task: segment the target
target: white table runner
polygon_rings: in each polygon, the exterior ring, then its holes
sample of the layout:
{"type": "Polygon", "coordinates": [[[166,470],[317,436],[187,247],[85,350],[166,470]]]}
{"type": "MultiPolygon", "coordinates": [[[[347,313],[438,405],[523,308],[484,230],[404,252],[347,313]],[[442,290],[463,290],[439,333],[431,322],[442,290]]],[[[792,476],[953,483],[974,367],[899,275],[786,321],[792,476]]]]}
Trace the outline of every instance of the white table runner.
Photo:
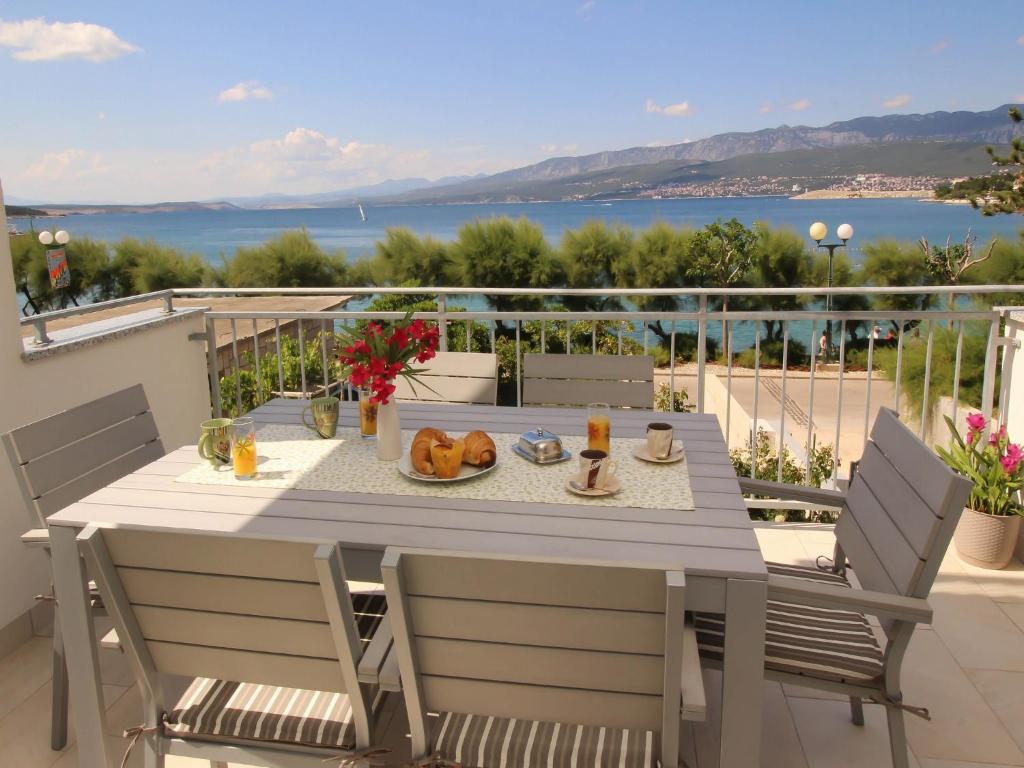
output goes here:
{"type": "MultiPolygon", "coordinates": [[[[571,461],[540,467],[521,458],[510,450],[518,442],[519,434],[489,432],[498,449],[498,466],[484,476],[457,483],[430,483],[410,479],[399,473],[396,462],[379,462],[376,458],[376,441],[360,439],[358,429],[339,427],[335,439],[321,439],[302,426],[274,424],[257,429],[258,474],[254,479],[236,480],[230,465],[217,470],[204,462],[175,479],[182,483],[437,497],[548,503],[568,503],[658,509],[694,510],[686,459],[673,464],[658,465],[640,461],[632,455],[633,448],[644,443],[645,439],[613,438],[613,459],[618,463],[616,474],[623,484],[620,493],[605,497],[580,497],[565,489],[565,478],[578,471],[578,452],[586,447],[585,436],[563,436],[563,444],[572,454],[571,461]]],[[[407,450],[417,430],[404,430],[403,449],[407,450]]]]}

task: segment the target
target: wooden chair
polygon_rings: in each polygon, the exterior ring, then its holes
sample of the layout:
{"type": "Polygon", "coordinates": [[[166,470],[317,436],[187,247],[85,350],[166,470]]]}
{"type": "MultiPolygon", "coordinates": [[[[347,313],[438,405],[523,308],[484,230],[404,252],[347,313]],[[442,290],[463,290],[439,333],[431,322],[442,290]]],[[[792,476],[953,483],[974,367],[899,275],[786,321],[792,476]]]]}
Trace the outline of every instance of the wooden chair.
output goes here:
{"type": "Polygon", "coordinates": [[[478,353],[442,352],[420,367],[428,369],[418,377],[423,384],[410,382],[404,377],[398,377],[396,384],[396,397],[401,401],[411,401],[495,405],[497,393],[497,358],[496,354],[478,353]]]}
{"type": "MultiPolygon", "coordinates": [[[[844,694],[850,698],[853,723],[863,725],[863,700],[885,705],[894,767],[908,766],[903,710],[924,714],[920,708],[904,705],[900,682],[901,665],[916,624],[931,622],[932,610],[926,600],[971,489],[970,481],[955,473],[903,425],[894,411],[882,408],[876,420],[857,471],[846,493],[740,478],[743,492],[842,507],[836,529],[835,567],[827,572],[814,567],[769,563],[765,676],[773,680],[844,694]],[[878,616],[885,636],[883,650],[864,615],[878,616]],[[852,589],[844,571],[853,568],[862,588],[852,589]]],[[[720,665],[726,628],[721,615],[699,614],[696,622],[702,659],[713,666],[720,665]]]]}
{"type": "Polygon", "coordinates": [[[703,719],[706,707],[693,628],[684,624],[685,586],[683,573],[652,568],[538,558],[506,559],[500,556],[388,548],[382,566],[397,659],[409,717],[414,760],[429,755],[470,768],[530,765],[640,768],[661,765],[670,768],[677,766],[681,719],[703,719]]]}
{"type": "Polygon", "coordinates": [[[146,766],[160,768],[167,754],[206,759],[218,766],[235,763],[293,768],[300,765],[322,766],[328,758],[345,756],[371,746],[377,710],[384,695],[376,686],[360,685],[361,664],[369,657],[379,658],[390,643],[390,631],[384,631],[383,597],[353,600],[348,591],[340,544],[260,539],[231,534],[175,533],[152,529],[88,527],[78,537],[81,550],[96,579],[143,695],[144,723],[134,730],[146,751],[146,766]],[[164,698],[167,674],[192,679],[181,698],[164,698]]]}
{"type": "MultiPolygon", "coordinates": [[[[21,538],[28,545],[50,549],[45,517],[164,455],[164,450],[143,387],[136,385],[2,434],[2,441],[17,480],[25,505],[33,515],[35,528],[21,538]]],[[[51,748],[61,750],[67,742],[67,679],[60,626],[55,616],[53,632],[53,673],[51,727],[51,748]]]]}
{"type": "Polygon", "coordinates": [[[619,355],[575,355],[526,353],[524,357],[523,406],[583,406],[595,402],[606,403],[613,407],[626,407],[652,409],[654,402],[654,362],[651,356],[619,355]]]}

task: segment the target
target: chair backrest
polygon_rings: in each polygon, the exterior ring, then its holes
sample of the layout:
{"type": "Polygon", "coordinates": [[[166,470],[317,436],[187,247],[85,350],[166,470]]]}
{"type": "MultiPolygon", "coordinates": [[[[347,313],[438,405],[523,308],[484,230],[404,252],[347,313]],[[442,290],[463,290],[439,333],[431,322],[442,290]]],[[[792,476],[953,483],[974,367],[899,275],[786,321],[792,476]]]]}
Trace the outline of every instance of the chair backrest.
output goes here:
{"type": "Polygon", "coordinates": [[[971,490],[971,482],[953,471],[903,424],[893,410],[880,409],[856,474],[847,492],[846,502],[836,526],[836,535],[839,545],[854,567],[858,580],[865,589],[922,598],[928,594],[971,490]]]}
{"type": "MultiPolygon", "coordinates": [[[[425,712],[446,712],[662,732],[663,741],[678,739],[682,686],[685,587],[682,573],[636,565],[624,566],[540,558],[509,559],[499,556],[388,548],[382,570],[415,751],[426,748],[425,712]]],[[[668,746],[662,754],[675,755],[677,747],[668,746]]]]}
{"type": "Polygon", "coordinates": [[[51,514],[164,455],[164,449],[142,385],[138,384],[125,389],[12,430],[1,437],[18,482],[25,504],[36,515],[38,527],[46,527],[45,518],[51,514]]]}
{"type": "Polygon", "coordinates": [[[497,358],[496,354],[459,352],[445,352],[436,354],[435,358],[420,366],[427,369],[417,377],[423,384],[410,382],[404,377],[398,377],[396,384],[396,397],[403,401],[415,401],[495,405],[497,393],[497,358]]]}
{"type": "Polygon", "coordinates": [[[654,363],[652,357],[635,355],[575,355],[526,353],[524,360],[523,405],[582,406],[595,402],[607,403],[614,407],[653,408],[654,394],[654,363]]]}
{"type": "Polygon", "coordinates": [[[77,539],[111,616],[121,643],[143,685],[161,711],[164,706],[159,681],[161,673],[310,690],[349,693],[357,731],[369,742],[369,705],[364,690],[358,685],[357,666],[362,650],[338,544],[260,539],[231,534],[210,534],[123,527],[107,528],[87,527],[77,539]]]}

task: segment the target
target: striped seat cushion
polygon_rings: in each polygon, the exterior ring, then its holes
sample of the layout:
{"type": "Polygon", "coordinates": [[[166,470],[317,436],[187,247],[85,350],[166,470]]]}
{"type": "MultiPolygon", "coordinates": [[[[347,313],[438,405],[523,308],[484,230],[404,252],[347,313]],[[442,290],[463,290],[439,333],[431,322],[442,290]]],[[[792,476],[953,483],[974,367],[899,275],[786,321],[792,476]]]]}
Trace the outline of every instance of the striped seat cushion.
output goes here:
{"type": "Polygon", "coordinates": [[[660,763],[660,735],[651,731],[629,730],[450,713],[441,713],[436,719],[430,742],[435,753],[466,768],[532,768],[656,768],[660,763]]]}
{"type": "MultiPolygon", "coordinates": [[[[883,673],[882,652],[876,638],[862,613],[822,608],[768,600],[767,611],[765,665],[767,669],[820,679],[859,684],[874,683],[883,673]]],[[[700,656],[718,661],[722,660],[725,625],[724,618],[721,614],[698,613],[695,617],[700,656]]],[[[843,576],[812,567],[770,563],[766,564],[771,574],[831,584],[850,588],[850,584],[843,576]]]]}
{"type": "MultiPolygon", "coordinates": [[[[356,746],[355,728],[349,696],[344,693],[316,691],[202,678],[196,678],[164,720],[165,731],[175,736],[235,741],[254,740],[350,750],[356,746]]],[[[368,643],[386,611],[384,595],[359,593],[351,595],[362,642],[368,643]]],[[[386,694],[374,688],[371,692],[373,711],[378,709],[386,694]]]]}

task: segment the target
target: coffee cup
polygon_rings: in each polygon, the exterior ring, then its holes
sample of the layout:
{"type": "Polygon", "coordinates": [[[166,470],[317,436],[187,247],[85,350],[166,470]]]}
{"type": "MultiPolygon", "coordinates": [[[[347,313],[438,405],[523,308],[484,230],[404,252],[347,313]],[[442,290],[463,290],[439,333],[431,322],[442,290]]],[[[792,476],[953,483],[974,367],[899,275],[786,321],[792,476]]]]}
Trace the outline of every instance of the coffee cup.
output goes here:
{"type": "Polygon", "coordinates": [[[304,407],[301,417],[305,426],[323,438],[333,438],[336,434],[340,402],[337,397],[327,396],[312,399],[309,404],[304,407]],[[306,418],[307,412],[311,412],[314,424],[309,423],[306,418]]]}
{"type": "Polygon", "coordinates": [[[231,462],[231,430],[232,420],[228,418],[219,418],[205,421],[201,423],[201,433],[198,443],[198,452],[200,456],[208,461],[215,467],[225,465],[231,462]]]}
{"type": "Polygon", "coordinates": [[[580,468],[579,483],[589,489],[603,489],[607,486],[609,475],[613,475],[617,465],[605,451],[596,449],[587,449],[580,451],[580,468]]]}
{"type": "Polygon", "coordinates": [[[673,448],[673,439],[674,431],[672,425],[665,423],[649,423],[647,426],[647,451],[650,456],[657,459],[666,459],[671,455],[673,448]]]}

